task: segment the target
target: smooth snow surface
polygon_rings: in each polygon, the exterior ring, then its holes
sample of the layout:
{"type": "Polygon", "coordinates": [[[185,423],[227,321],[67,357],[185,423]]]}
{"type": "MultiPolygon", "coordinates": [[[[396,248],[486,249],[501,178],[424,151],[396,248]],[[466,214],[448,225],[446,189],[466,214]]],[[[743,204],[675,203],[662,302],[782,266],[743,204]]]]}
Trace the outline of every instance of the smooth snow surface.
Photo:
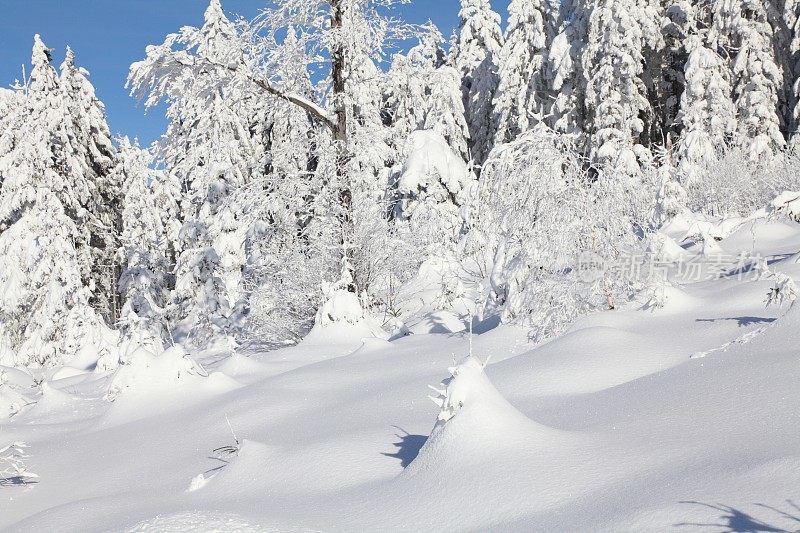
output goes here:
{"type": "MultiPolygon", "coordinates": [[[[20,531],[795,531],[800,525],[800,308],[763,306],[776,277],[739,276],[733,259],[715,279],[700,281],[672,280],[662,307],[634,302],[625,309],[583,317],[565,335],[533,348],[522,330],[501,326],[474,337],[471,360],[467,332],[414,333],[391,341],[343,334],[347,344],[306,343],[272,352],[186,354],[178,347],[160,355],[138,352],[114,373],[61,371],[39,388],[26,372],[8,370],[0,392],[0,443],[27,442],[25,466],[40,477],[20,484],[0,484],[0,527],[20,531]],[[7,419],[13,402],[19,412],[7,419]]],[[[787,223],[754,220],[732,230],[716,245],[733,258],[743,249],[765,254],[771,271],[800,278],[800,266],[792,257],[800,248],[800,229],[787,223]]],[[[678,251],[671,243],[669,253],[697,255],[702,243],[678,251]]],[[[667,237],[679,242],[686,228],[677,228],[667,237]]]]}

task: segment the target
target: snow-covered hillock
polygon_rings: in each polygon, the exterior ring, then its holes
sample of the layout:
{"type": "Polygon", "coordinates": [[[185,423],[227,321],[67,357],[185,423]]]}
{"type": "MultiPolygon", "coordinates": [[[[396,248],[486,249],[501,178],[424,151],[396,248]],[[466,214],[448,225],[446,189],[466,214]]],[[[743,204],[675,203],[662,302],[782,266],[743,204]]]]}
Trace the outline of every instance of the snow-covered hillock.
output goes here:
{"type": "Polygon", "coordinates": [[[483,477],[485,482],[487,473],[471,471],[473,467],[486,461],[505,465],[500,470],[511,468],[521,455],[548,449],[556,442],[566,442],[567,438],[560,432],[537,423],[527,417],[513,406],[500,394],[484,372],[485,365],[477,357],[471,356],[459,364],[449,369],[451,376],[442,382],[442,389],[431,387],[438,395],[430,397],[440,408],[436,421],[430,435],[418,455],[401,476],[402,479],[413,479],[421,475],[432,482],[436,479],[448,480],[463,479],[465,488],[470,486],[470,482],[481,483],[474,477],[483,477]]]}
{"type": "Polygon", "coordinates": [[[377,322],[365,312],[357,295],[343,288],[341,282],[328,285],[324,288],[326,299],[317,314],[314,326],[302,341],[302,345],[326,345],[353,344],[354,349],[361,344],[361,339],[375,337],[384,339],[388,337],[377,322]]]}

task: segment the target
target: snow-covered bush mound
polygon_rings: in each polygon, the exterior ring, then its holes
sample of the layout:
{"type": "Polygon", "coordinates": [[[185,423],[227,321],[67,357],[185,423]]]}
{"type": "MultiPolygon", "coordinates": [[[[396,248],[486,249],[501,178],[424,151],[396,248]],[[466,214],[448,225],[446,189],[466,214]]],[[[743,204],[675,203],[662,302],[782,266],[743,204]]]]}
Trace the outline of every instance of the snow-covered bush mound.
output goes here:
{"type": "Polygon", "coordinates": [[[133,353],[127,361],[121,365],[114,375],[109,386],[108,399],[115,402],[122,395],[131,395],[138,397],[147,396],[159,393],[168,393],[183,390],[191,390],[208,385],[222,392],[237,388],[238,384],[233,379],[218,373],[210,375],[197,362],[193,360],[181,345],[174,345],[158,356],[142,348],[133,353]]]}
{"type": "Polygon", "coordinates": [[[0,368],[0,420],[9,419],[15,415],[25,406],[32,402],[28,398],[24,396],[12,385],[10,375],[4,370],[0,368]]]}
{"type": "Polygon", "coordinates": [[[29,447],[25,442],[15,442],[0,448],[0,481],[5,481],[9,483],[16,483],[20,484],[29,482],[39,477],[38,475],[28,470],[26,465],[26,461],[29,457],[25,450],[29,447]]]}
{"type": "Polygon", "coordinates": [[[792,191],[786,191],[777,196],[770,204],[767,209],[767,212],[772,215],[784,215],[792,220],[800,222],[800,192],[792,191]]]}
{"type": "Polygon", "coordinates": [[[248,439],[244,439],[228,450],[217,452],[224,465],[222,468],[216,469],[199,474],[192,479],[186,492],[194,492],[206,488],[213,492],[229,495],[240,492],[244,493],[248,490],[258,490],[264,478],[264,471],[274,459],[275,449],[266,444],[248,439]]]}
{"type": "Polygon", "coordinates": [[[347,284],[341,281],[324,287],[325,301],[317,313],[314,326],[302,343],[309,345],[346,344],[355,341],[359,344],[362,338],[376,337],[386,339],[388,336],[377,323],[365,312],[357,295],[342,287],[347,284]]]}
{"type": "Polygon", "coordinates": [[[430,398],[441,408],[430,436],[416,458],[406,470],[403,475],[414,475],[428,471],[436,472],[453,468],[459,469],[471,463],[493,456],[501,457],[507,450],[530,451],[540,445],[548,445],[561,436],[560,432],[537,423],[528,418],[511,405],[496,389],[484,372],[484,364],[473,356],[454,367],[450,368],[451,377],[441,382],[445,389],[437,390],[438,396],[430,398]]]}

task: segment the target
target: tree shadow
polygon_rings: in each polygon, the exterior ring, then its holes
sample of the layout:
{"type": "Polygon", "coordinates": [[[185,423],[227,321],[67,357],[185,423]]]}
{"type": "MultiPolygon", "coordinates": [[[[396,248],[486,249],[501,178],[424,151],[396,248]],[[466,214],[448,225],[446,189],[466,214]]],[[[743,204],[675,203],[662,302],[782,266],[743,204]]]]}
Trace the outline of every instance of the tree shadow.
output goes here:
{"type": "Polygon", "coordinates": [[[407,467],[417,456],[420,450],[427,440],[428,436],[422,435],[415,435],[411,434],[397,426],[391,426],[405,434],[395,434],[400,441],[392,444],[398,449],[393,453],[382,453],[382,455],[400,459],[402,468],[407,467]]]}
{"type": "Polygon", "coordinates": [[[736,321],[739,327],[744,327],[759,324],[771,323],[777,320],[776,318],[768,317],[740,316],[742,317],[717,318],[709,319],[696,319],[697,322],[706,322],[729,321],[736,321]]]}
{"type": "MultiPolygon", "coordinates": [[[[720,522],[699,523],[685,522],[673,524],[677,527],[711,527],[720,528],[721,533],[767,533],[771,532],[784,533],[790,533],[800,531],[800,529],[784,529],[776,525],[771,524],[742,510],[721,504],[711,504],[695,501],[682,501],[678,503],[703,506],[724,513],[719,516],[720,522]]],[[[754,505],[770,511],[779,515],[785,519],[795,522],[800,526],[800,508],[791,500],[785,500],[790,508],[787,512],[771,506],[758,503],[754,505]]]]}
{"type": "Polygon", "coordinates": [[[22,476],[2,477],[0,475],[0,488],[8,487],[33,485],[38,483],[38,480],[22,476]]]}

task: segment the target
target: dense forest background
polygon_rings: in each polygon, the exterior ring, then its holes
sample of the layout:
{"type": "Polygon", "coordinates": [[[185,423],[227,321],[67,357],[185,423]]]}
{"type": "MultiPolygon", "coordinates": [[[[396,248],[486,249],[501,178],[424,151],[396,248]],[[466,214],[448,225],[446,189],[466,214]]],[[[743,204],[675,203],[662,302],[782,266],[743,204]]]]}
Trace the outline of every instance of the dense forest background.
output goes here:
{"type": "Polygon", "coordinates": [[[193,350],[253,341],[274,345],[297,342],[313,329],[337,323],[364,326],[376,335],[402,335],[408,318],[445,308],[477,324],[500,320],[529,328],[535,341],[560,332],[577,316],[595,309],[613,309],[634,298],[662,292],[666,279],[637,277],[622,269],[607,268],[590,277],[580,275],[579,261],[588,254],[606,266],[638,254],[660,257],[672,244],[658,230],[678,217],[690,222],[687,237],[712,255],[720,220],[748,216],[782,192],[800,188],[795,150],[800,98],[800,3],[793,1],[513,0],[504,25],[487,0],[461,0],[459,29],[448,42],[434,25],[412,26],[393,17],[393,0],[280,0],[252,20],[229,20],[218,0],[211,0],[202,28],[184,27],[147,49],[145,58],[131,66],[128,87],[148,108],[166,102],[170,125],[161,140],[146,149],[125,138],[112,139],[101,102],[71,50],[57,70],[41,37],[35,36],[29,76],[0,96],[0,365],[56,365],[88,352],[100,354],[99,367],[113,369],[138,347],[158,353],[176,342],[193,350]],[[393,45],[410,38],[418,43],[402,54],[393,45]]]}

